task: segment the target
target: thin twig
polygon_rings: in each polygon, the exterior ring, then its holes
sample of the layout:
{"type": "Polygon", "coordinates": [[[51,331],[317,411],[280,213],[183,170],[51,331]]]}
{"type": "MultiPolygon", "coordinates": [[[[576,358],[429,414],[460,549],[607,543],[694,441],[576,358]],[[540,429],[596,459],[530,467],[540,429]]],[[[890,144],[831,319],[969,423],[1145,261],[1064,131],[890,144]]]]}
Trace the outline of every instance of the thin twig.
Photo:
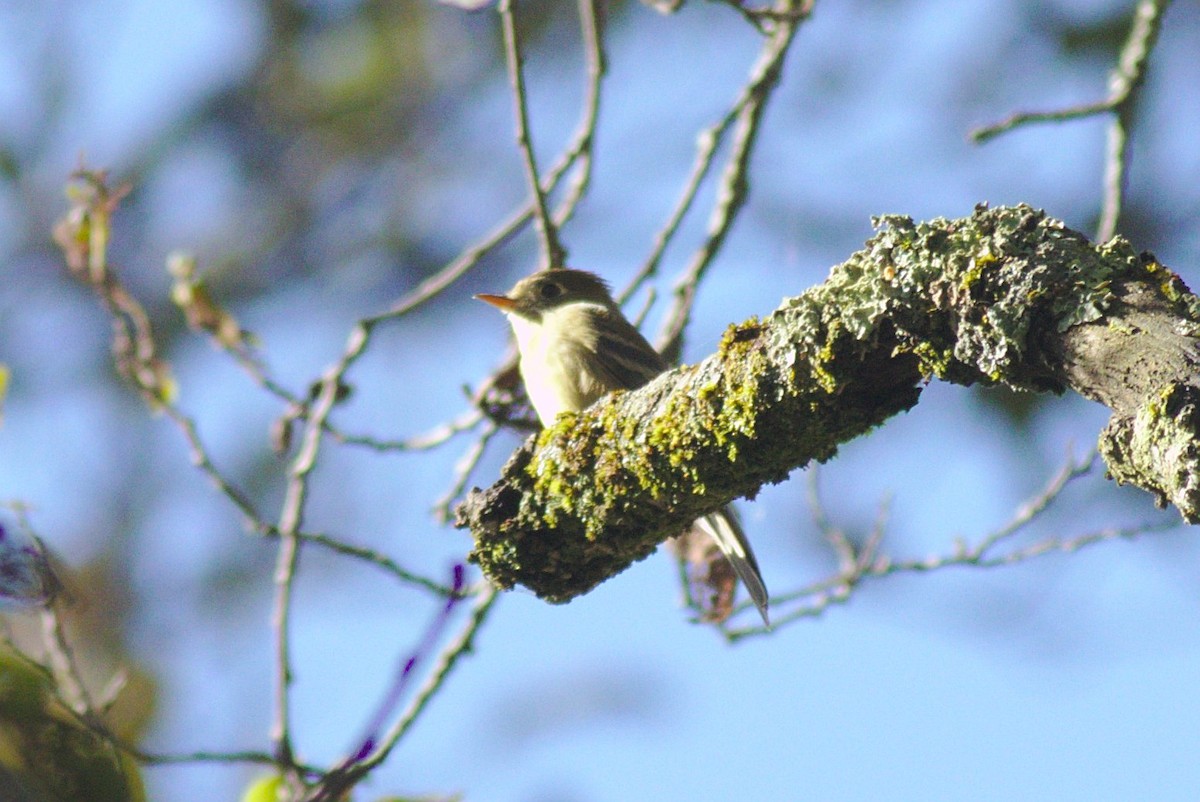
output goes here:
{"type": "MultiPolygon", "coordinates": [[[[775,618],[773,630],[802,619],[819,617],[831,607],[848,602],[857,586],[867,579],[877,579],[902,573],[923,573],[955,567],[968,567],[988,569],[1014,565],[1053,553],[1071,553],[1100,543],[1121,539],[1130,540],[1152,532],[1178,528],[1178,523],[1172,522],[1166,524],[1148,523],[1126,527],[1107,527],[1070,538],[1048,538],[1020,549],[990,557],[976,556],[973,550],[913,560],[878,559],[864,570],[847,576],[837,575],[778,598],[777,607],[781,607],[783,601],[803,601],[775,618]]],[[[729,640],[735,641],[749,636],[763,634],[762,627],[728,631],[729,640]]]]}
{"type": "Polygon", "coordinates": [[[290,731],[290,688],[292,677],[290,646],[290,620],[294,581],[302,541],[298,534],[301,528],[309,489],[308,479],[316,462],[325,421],[335,404],[344,370],[334,369],[326,373],[306,424],[302,444],[291,464],[278,527],[280,542],[274,574],[275,592],[272,609],[272,626],[275,633],[275,682],[274,709],[271,738],[275,755],[283,767],[294,767],[294,755],[290,731]]]}
{"type": "Polygon", "coordinates": [[[995,546],[1018,533],[1057,500],[1069,483],[1091,472],[1099,458],[1097,450],[1093,449],[1077,460],[1069,455],[1066,463],[1039,494],[1022,505],[1010,521],[993,533],[983,538],[971,552],[981,558],[995,546]]]}
{"type": "Polygon", "coordinates": [[[1106,143],[1102,201],[1100,218],[1097,228],[1097,237],[1099,241],[1106,242],[1115,236],[1119,218],[1123,208],[1127,177],[1129,150],[1129,136],[1132,120],[1132,111],[1129,106],[1123,105],[1116,110],[1107,132],[1106,143]]]}
{"type": "Polygon", "coordinates": [[[801,11],[783,11],[773,6],[753,7],[747,6],[744,0],[717,0],[722,4],[730,7],[736,11],[762,35],[770,35],[774,30],[777,23],[781,21],[794,21],[808,15],[812,4],[807,4],[801,11]]]}
{"type": "Polygon", "coordinates": [[[454,472],[455,478],[451,487],[436,500],[434,506],[434,514],[438,521],[444,523],[453,519],[452,505],[459,499],[492,438],[499,432],[500,428],[495,422],[489,421],[478,437],[456,463],[454,472]]]}
{"type": "Polygon", "coordinates": [[[618,294],[617,299],[622,304],[648,279],[655,275],[668,246],[674,238],[683,220],[692,207],[699,189],[713,166],[716,149],[735,119],[740,106],[736,105],[715,123],[701,131],[696,140],[696,153],[691,170],[680,196],[666,222],[656,235],[650,253],[640,269],[631,280],[625,289],[618,294]]]}
{"type": "Polygon", "coordinates": [[[382,439],[370,436],[348,434],[330,427],[330,435],[340,444],[362,446],[378,452],[405,452],[430,450],[444,444],[456,435],[474,429],[485,417],[478,408],[469,408],[460,413],[454,418],[444,421],[425,432],[403,439],[382,439]]]}
{"type": "MultiPolygon", "coordinates": [[[[277,765],[277,759],[269,753],[253,750],[229,751],[201,750],[185,753],[157,753],[134,749],[125,749],[141,763],[161,766],[178,765],[192,763],[243,763],[267,765],[277,765]]],[[[295,767],[305,774],[319,773],[319,768],[295,762],[295,767]]]]}
{"type": "MultiPolygon", "coordinates": [[[[1108,527],[1067,538],[1053,536],[996,554],[996,547],[1016,535],[1060,498],[1068,485],[1093,470],[1098,459],[1094,450],[1078,459],[1069,456],[1064,465],[1037,494],[1022,504],[1007,523],[969,545],[959,541],[950,553],[911,559],[895,559],[878,553],[886,530],[886,505],[881,505],[880,514],[866,541],[858,548],[828,521],[814,478],[810,478],[809,493],[814,522],[834,550],[838,560],[839,569],[826,578],[795,591],[774,596],[772,601],[778,612],[773,629],[801,619],[817,617],[833,606],[847,603],[863,582],[905,573],[923,573],[955,567],[992,568],[1015,565],[1048,554],[1070,552],[1115,539],[1131,539],[1147,533],[1177,527],[1173,521],[1167,524],[1147,523],[1129,527],[1108,527]]],[[[726,630],[725,634],[732,641],[766,633],[762,626],[726,630]]]]}
{"type": "Polygon", "coordinates": [[[975,143],[981,144],[1013,129],[1027,125],[1048,122],[1063,122],[1090,117],[1111,111],[1113,107],[1111,100],[1099,101],[1051,111],[1023,112],[1015,113],[997,123],[975,129],[968,134],[975,143]]]}
{"type": "MultiPolygon", "coordinates": [[[[778,85],[787,53],[798,29],[811,7],[811,0],[794,0],[777,4],[782,15],[767,38],[751,70],[749,79],[731,108],[733,144],[717,187],[716,199],[709,217],[707,234],[675,286],[675,301],[668,311],[659,340],[669,357],[677,353],[682,334],[689,320],[697,289],[708,267],[723,244],[746,199],[749,187],[749,164],[767,102],[778,85]]],[[[716,126],[724,133],[728,129],[723,121],[716,126]]]]}
{"type": "Polygon", "coordinates": [[[1136,6],[1130,32],[1120,52],[1117,65],[1109,75],[1107,96],[1105,100],[1052,111],[1016,113],[997,123],[976,129],[970,133],[970,138],[978,144],[1021,126],[1045,122],[1061,122],[1108,113],[1114,114],[1108,130],[1105,160],[1104,193],[1097,239],[1107,241],[1115,235],[1122,207],[1129,152],[1129,133],[1138,92],[1144,81],[1147,62],[1157,40],[1165,12],[1171,0],[1140,0],[1136,6]]]}
{"type": "Polygon", "coordinates": [[[816,528],[833,550],[839,570],[843,574],[853,570],[857,563],[854,547],[844,530],[833,525],[825,509],[821,495],[819,482],[820,472],[819,466],[812,466],[806,473],[806,494],[811,517],[816,528]]]}
{"type": "Polygon", "coordinates": [[[383,739],[377,752],[363,764],[366,769],[380,764],[419,717],[463,656],[472,650],[475,636],[484,623],[499,597],[499,592],[495,586],[489,584],[483,591],[473,608],[469,619],[455,640],[442,651],[437,663],[407,709],[383,739]]]}
{"type": "Polygon", "coordinates": [[[1156,41],[1161,26],[1162,16],[1171,0],[1141,0],[1136,7],[1130,33],[1120,53],[1117,65],[1109,76],[1107,96],[1105,100],[1050,111],[1014,113],[1000,122],[974,129],[969,135],[974,142],[981,143],[1021,126],[1046,122],[1063,122],[1110,112],[1129,102],[1144,80],[1146,63],[1156,41]]]}
{"type": "Polygon", "coordinates": [[[443,604],[433,617],[412,653],[402,660],[401,664],[379,705],[368,721],[357,741],[357,747],[352,754],[345,758],[335,771],[343,771],[351,766],[364,760],[377,749],[382,729],[392,717],[415,676],[418,669],[434,650],[445,633],[456,608],[465,597],[461,592],[465,586],[465,567],[462,563],[452,566],[452,582],[455,592],[443,604]]]}
{"type": "MultiPolygon", "coordinates": [[[[360,321],[369,328],[384,320],[404,316],[442,293],[473,268],[489,253],[505,243],[515,235],[535,216],[535,202],[531,199],[521,204],[477,241],[465,248],[461,254],[435,274],[426,279],[384,311],[360,321]]],[[[585,115],[577,129],[575,138],[564,150],[559,159],[546,174],[541,185],[543,196],[553,191],[566,173],[582,159],[589,158],[595,123],[585,108],[585,115]]]]}
{"type": "Polygon", "coordinates": [[[1129,152],[1129,138],[1138,91],[1144,82],[1147,62],[1157,40],[1164,13],[1171,0],[1141,0],[1136,7],[1130,33],[1122,49],[1117,66],[1109,78],[1110,97],[1116,99],[1113,109],[1114,115],[1108,130],[1104,184],[1104,195],[1097,237],[1102,242],[1110,240],[1115,235],[1123,205],[1129,152]]]}
{"type": "MultiPolygon", "coordinates": [[[[300,540],[318,545],[336,553],[358,559],[374,565],[390,573],[400,580],[417,586],[429,591],[439,597],[447,597],[454,592],[449,586],[407,570],[390,557],[367,547],[350,544],[328,535],[320,533],[300,532],[296,534],[300,540]]],[[[277,532],[273,530],[271,534],[277,536],[277,532]]]]}
{"type": "Polygon", "coordinates": [[[560,267],[565,264],[566,254],[558,237],[556,226],[550,216],[542,188],[530,132],[527,95],[524,78],[523,56],[513,8],[513,0],[501,0],[499,7],[505,47],[505,53],[514,100],[517,131],[517,144],[522,155],[534,206],[534,218],[538,234],[541,241],[544,267],[560,267]]]}
{"type": "Polygon", "coordinates": [[[655,275],[666,249],[675,236],[683,220],[692,207],[699,189],[709,174],[717,151],[729,130],[759,93],[768,93],[773,86],[756,87],[763,74],[762,67],[776,61],[781,63],[795,32],[795,28],[811,11],[812,2],[793,2],[778,13],[793,24],[783,43],[774,40],[781,33],[774,30],[774,36],[764,44],[764,48],[751,73],[750,79],[728,111],[718,120],[700,132],[696,139],[696,153],[691,170],[678,199],[665,224],[657,233],[650,253],[628,285],[618,296],[617,300],[623,303],[648,279],[655,275]]]}
{"type": "Polygon", "coordinates": [[[242,491],[216,467],[199,433],[195,420],[182,411],[177,404],[171,402],[163,404],[162,411],[181,431],[188,445],[189,455],[193,465],[205,475],[217,490],[234,504],[246,519],[247,525],[256,531],[262,531],[267,525],[264,519],[247,495],[242,491]]]}
{"type": "Polygon", "coordinates": [[[600,98],[600,84],[605,71],[605,66],[594,0],[580,0],[582,29],[588,78],[582,114],[573,137],[556,162],[545,174],[534,197],[515,209],[491,230],[438,272],[421,283],[386,310],[361,321],[364,338],[369,338],[374,325],[385,320],[403,316],[436,297],[478,264],[483,257],[509,240],[536,216],[538,210],[537,195],[543,199],[554,190],[573,166],[580,165],[579,171],[556,216],[560,225],[572,215],[578,200],[588,187],[600,98]]]}
{"type": "MultiPolygon", "coordinates": [[[[165,415],[181,429],[188,444],[193,465],[206,475],[216,488],[241,511],[250,530],[262,536],[276,538],[281,537],[279,528],[266,522],[246,495],[222,474],[215,466],[192,418],[187,415],[174,403],[167,403],[162,408],[165,415]]],[[[404,569],[391,558],[368,548],[347,543],[327,534],[299,531],[295,534],[301,541],[309,542],[340,554],[353,557],[380,567],[403,581],[425,588],[442,597],[450,594],[450,589],[442,584],[404,569]]]]}
{"type": "MultiPolygon", "coordinates": [[[[171,296],[184,311],[190,327],[207,335],[211,344],[231,358],[258,387],[283,402],[286,409],[273,430],[279,451],[286,451],[292,424],[307,419],[309,400],[292,392],[269,374],[263,360],[249,348],[250,335],[240,329],[232,315],[220,307],[197,276],[194,260],[177,254],[168,261],[168,270],[177,278],[171,296]]],[[[384,439],[346,433],[327,420],[324,428],[339,443],[367,447],[377,451],[407,451],[426,450],[440,445],[458,432],[472,428],[483,416],[476,410],[469,410],[457,418],[440,425],[430,432],[404,439],[384,439]]],[[[180,413],[173,416],[184,429],[198,464],[208,458],[198,446],[194,423],[180,413]]],[[[233,499],[245,511],[248,505],[243,497],[233,499]]],[[[222,486],[223,480],[209,467],[207,471],[222,486]]],[[[226,484],[221,489],[228,491],[232,489],[226,484]]]]}
{"type": "Polygon", "coordinates": [[[553,216],[554,225],[560,229],[572,216],[590,184],[594,159],[595,130],[598,122],[601,97],[602,79],[608,70],[602,44],[600,21],[596,0],[578,0],[578,11],[585,66],[585,86],[581,117],[573,139],[575,143],[569,152],[577,150],[579,165],[561,203],[553,216]]]}
{"type": "Polygon", "coordinates": [[[43,636],[43,643],[47,653],[47,658],[54,675],[56,688],[61,689],[61,698],[76,715],[85,720],[94,720],[98,718],[94,711],[94,703],[87,688],[73,651],[67,639],[57,604],[52,603],[40,612],[43,636]]]}
{"type": "Polygon", "coordinates": [[[348,761],[326,775],[304,802],[327,802],[342,798],[342,794],[384,761],[415,722],[444,684],[461,657],[472,650],[475,635],[482,626],[498,598],[498,590],[488,583],[475,604],[470,617],[457,637],[443,649],[435,666],[404,712],[379,741],[377,748],[368,756],[357,762],[348,761]]]}

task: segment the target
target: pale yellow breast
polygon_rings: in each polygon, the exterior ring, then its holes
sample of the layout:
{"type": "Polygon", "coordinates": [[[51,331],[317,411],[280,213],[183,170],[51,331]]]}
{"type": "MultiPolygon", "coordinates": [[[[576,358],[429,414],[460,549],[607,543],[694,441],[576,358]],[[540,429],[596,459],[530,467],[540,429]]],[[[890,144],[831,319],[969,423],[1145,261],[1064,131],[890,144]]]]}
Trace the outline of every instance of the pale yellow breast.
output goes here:
{"type": "Polygon", "coordinates": [[[581,348],[592,347],[584,313],[574,308],[586,305],[576,304],[547,313],[539,324],[514,314],[509,315],[521,355],[520,368],[528,396],[543,425],[550,425],[560,412],[584,410],[606,392],[587,371],[581,348]]]}

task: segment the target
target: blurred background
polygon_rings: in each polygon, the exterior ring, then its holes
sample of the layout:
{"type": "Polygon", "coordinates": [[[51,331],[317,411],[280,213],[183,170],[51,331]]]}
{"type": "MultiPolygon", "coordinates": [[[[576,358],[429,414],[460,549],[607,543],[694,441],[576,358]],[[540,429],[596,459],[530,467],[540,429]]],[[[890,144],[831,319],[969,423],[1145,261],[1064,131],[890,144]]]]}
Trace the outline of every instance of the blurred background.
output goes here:
{"type": "MultiPolygon", "coordinates": [[[[98,666],[129,665],[148,725],[142,744],[157,753],[269,748],[273,543],[245,533],[239,513],[192,466],[180,430],[145,405],[111,368],[109,321],[91,294],[68,277],[49,233],[66,208],[64,185],[81,160],[134,187],[115,219],[111,261],[150,314],[180,393],[218,467],[241,485],[270,520],[280,505],[286,463],[270,451],[268,430],[283,408],[185,323],[169,299],[168,252],[192,251],[213,293],[257,339],[271,374],[298,395],[341,353],[354,321],[385,308],[481,237],[527,197],[495,11],[470,13],[431,2],[330,0],[53,0],[0,4],[0,360],[13,374],[0,429],[0,498],[28,503],[32,527],[79,574],[81,638],[98,666]]],[[[672,561],[660,553],[567,606],[551,607],[520,588],[501,599],[468,658],[360,797],[458,793],[475,802],[726,799],[1192,799],[1200,783],[1200,697],[1191,689],[1200,663],[1200,549],[1187,526],[1003,568],[946,570],[866,582],[846,605],[731,647],[714,630],[688,622],[672,561]]],[[[750,199],[701,289],[683,359],[711,354],[726,324],[769,312],[861,246],[876,214],[965,217],[976,203],[1029,203],[1091,234],[1100,208],[1106,117],[1020,129],[979,147],[967,132],[1016,112],[1099,101],[1133,13],[1131,0],[851,0],[819,3],[793,46],[752,162],[750,199]]],[[[1074,455],[1086,453],[1106,420],[1105,409],[1076,397],[1045,398],[931,384],[915,409],[845,447],[818,475],[826,515],[858,541],[888,506],[884,551],[901,559],[948,553],[1001,527],[1074,455]]],[[[684,187],[700,130],[722,116],[744,84],[762,39],[730,6],[696,0],[669,16],[635,3],[609,3],[604,41],[608,56],[592,186],[563,234],[572,262],[623,286],[642,264],[684,187]]],[[[297,586],[295,732],[302,759],[324,764],[349,751],[439,603],[366,564],[307,548],[297,586]]],[[[536,238],[525,230],[430,304],[379,330],[334,418],[343,429],[387,439],[417,435],[470,408],[468,396],[502,360],[508,337],[505,320],[470,295],[506,289],[537,262],[536,238]]],[[[1200,240],[1200,59],[1200,7],[1182,2],[1170,7],[1136,114],[1128,202],[1120,232],[1196,285],[1200,240]]],[[[478,434],[469,431],[426,453],[328,447],[316,471],[307,526],[386,553],[439,581],[470,547],[469,536],[440,522],[433,510],[478,434]]],[[[574,3],[522,2],[532,123],[542,164],[551,163],[576,126],[585,83],[574,3]]],[[[740,508],[772,592],[782,594],[827,576],[837,564],[813,519],[805,471],[740,508]]],[[[1109,527],[1170,524],[1178,516],[1095,472],[1072,484],[1028,538],[1072,537],[1109,527]]],[[[145,769],[153,800],[234,799],[261,768],[195,763],[145,769]]],[[[702,239],[714,191],[710,180],[665,256],[644,328],[654,333],[676,277],[702,239]]],[[[491,441],[470,483],[486,486],[523,435],[505,432],[491,441]]]]}

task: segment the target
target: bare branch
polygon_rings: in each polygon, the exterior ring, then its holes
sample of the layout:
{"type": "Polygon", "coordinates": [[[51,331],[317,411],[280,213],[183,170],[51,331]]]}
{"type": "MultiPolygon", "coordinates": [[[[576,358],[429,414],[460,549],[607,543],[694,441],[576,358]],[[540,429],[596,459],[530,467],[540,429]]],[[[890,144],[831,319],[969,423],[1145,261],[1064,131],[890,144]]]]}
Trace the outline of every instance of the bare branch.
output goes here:
{"type": "MultiPolygon", "coordinates": [[[[1055,553],[1067,553],[1116,539],[1131,539],[1151,532],[1178,527],[1177,523],[1148,523],[1127,527],[1109,527],[1072,536],[1050,536],[997,554],[995,549],[1024,529],[1060,498],[1068,485],[1091,472],[1098,458],[1094,450],[1081,458],[1069,457],[1063,467],[1041,491],[1018,507],[1008,522],[969,545],[961,541],[952,552],[913,559],[895,559],[879,552],[886,528],[885,505],[863,546],[855,550],[844,533],[832,526],[825,514],[815,481],[810,481],[809,503],[817,526],[830,543],[838,560],[838,570],[824,579],[794,591],[774,595],[773,603],[777,613],[773,631],[794,622],[819,616],[834,606],[847,603],[864,583],[897,574],[929,572],[962,567],[987,569],[1012,566],[1055,553]]],[[[725,634],[732,641],[768,633],[761,625],[727,630],[725,634]]]]}
{"type": "Polygon", "coordinates": [[[578,0],[578,9],[585,66],[585,87],[582,113],[573,138],[574,142],[564,153],[577,155],[579,167],[558,209],[553,217],[554,225],[560,228],[570,219],[591,182],[596,127],[599,119],[602,82],[607,70],[601,35],[600,18],[596,0],[578,0]]]}
{"type": "Polygon", "coordinates": [[[505,46],[505,52],[513,94],[516,113],[518,146],[523,158],[534,206],[534,219],[541,242],[544,267],[560,267],[565,265],[566,253],[558,237],[557,229],[549,214],[538,171],[530,131],[527,96],[524,79],[523,56],[513,8],[514,0],[500,0],[499,7],[505,46]]]}
{"type": "MultiPolygon", "coordinates": [[[[677,355],[680,340],[689,320],[697,289],[708,267],[722,246],[748,195],[750,162],[767,102],[779,83],[785,59],[798,28],[811,8],[811,0],[788,0],[777,4],[778,15],[751,71],[749,79],[727,116],[700,135],[696,165],[680,203],[659,240],[663,245],[691,204],[697,187],[709,168],[709,163],[719,140],[732,126],[733,144],[718,185],[715,204],[710,213],[706,237],[675,284],[675,301],[668,311],[659,340],[663,352],[674,362],[677,355]]],[[[642,272],[652,272],[662,251],[657,247],[642,272]]]]}
{"type": "Polygon", "coordinates": [[[970,138],[979,144],[1023,125],[1045,122],[1061,122],[1109,113],[1114,114],[1108,132],[1105,160],[1104,191],[1097,240],[1104,242],[1115,236],[1122,207],[1129,151],[1129,133],[1138,92],[1144,81],[1147,62],[1157,40],[1165,12],[1171,0],[1139,0],[1135,10],[1130,32],[1121,50],[1116,66],[1109,76],[1107,98],[1101,101],[1053,111],[1016,113],[998,123],[976,129],[970,133],[970,138]]]}
{"type": "Polygon", "coordinates": [[[388,730],[364,759],[346,759],[335,769],[327,773],[308,796],[304,797],[305,802],[332,802],[343,797],[344,793],[386,759],[442,687],[461,658],[472,649],[475,636],[482,626],[498,598],[498,590],[490,585],[483,589],[472,610],[471,615],[455,639],[442,650],[435,665],[405,711],[388,730]]]}

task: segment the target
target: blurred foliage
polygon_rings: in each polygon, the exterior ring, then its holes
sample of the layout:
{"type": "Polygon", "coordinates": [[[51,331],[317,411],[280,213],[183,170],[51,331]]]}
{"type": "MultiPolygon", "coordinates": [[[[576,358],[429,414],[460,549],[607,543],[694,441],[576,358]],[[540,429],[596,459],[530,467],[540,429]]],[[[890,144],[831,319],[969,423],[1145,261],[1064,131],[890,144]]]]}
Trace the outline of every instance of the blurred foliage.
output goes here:
{"type": "Polygon", "coordinates": [[[1130,31],[1130,14],[1128,5],[1114,3],[1086,14],[1071,13],[1070,9],[1043,4],[1028,8],[1031,19],[1036,21],[1035,30],[1041,29],[1066,57],[1090,59],[1103,69],[1112,63],[1112,54],[1118,51],[1130,31]]]}
{"type": "MultiPolygon", "coordinates": [[[[103,717],[104,727],[126,743],[137,743],[149,729],[158,703],[158,684],[152,673],[129,652],[127,627],[132,613],[129,584],[108,558],[102,557],[83,566],[69,568],[56,560],[56,571],[64,586],[52,608],[65,632],[84,684],[92,698],[107,696],[108,702],[103,717]]],[[[10,646],[27,655],[43,655],[47,649],[43,622],[32,611],[8,615],[5,621],[10,646]]]]}
{"type": "Polygon", "coordinates": [[[241,802],[279,802],[281,789],[285,788],[283,778],[277,774],[269,774],[255,779],[247,787],[241,798],[241,802]]]}
{"type": "Polygon", "coordinates": [[[60,705],[52,694],[53,680],[42,668],[8,646],[0,646],[0,790],[6,790],[5,800],[31,799],[40,802],[139,802],[145,798],[139,767],[132,758],[118,752],[108,740],[86,727],[60,705]]]}

